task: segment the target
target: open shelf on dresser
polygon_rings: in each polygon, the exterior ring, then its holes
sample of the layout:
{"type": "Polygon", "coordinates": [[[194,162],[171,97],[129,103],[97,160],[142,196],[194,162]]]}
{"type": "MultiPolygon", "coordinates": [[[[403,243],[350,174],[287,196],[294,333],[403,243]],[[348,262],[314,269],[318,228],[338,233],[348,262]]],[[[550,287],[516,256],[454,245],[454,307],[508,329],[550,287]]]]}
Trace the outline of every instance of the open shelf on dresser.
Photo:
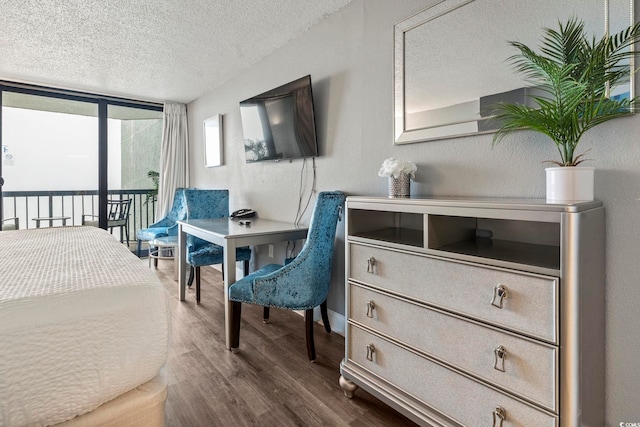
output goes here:
{"type": "Polygon", "coordinates": [[[502,240],[488,239],[477,239],[475,240],[463,241],[435,248],[441,251],[504,261],[541,267],[555,270],[559,270],[560,246],[540,245],[502,240]]]}
{"type": "Polygon", "coordinates": [[[349,222],[352,236],[376,241],[380,241],[421,248],[424,248],[424,214],[418,213],[367,210],[359,209],[354,209],[349,212],[349,222]]]}
{"type": "Polygon", "coordinates": [[[350,235],[358,239],[365,239],[373,242],[384,242],[407,247],[407,249],[416,248],[495,260],[556,270],[560,270],[560,222],[547,222],[517,219],[502,219],[422,213],[351,209],[349,213],[350,235]]]}
{"type": "Polygon", "coordinates": [[[560,270],[560,224],[534,221],[451,216],[429,214],[428,219],[428,248],[441,251],[540,267],[556,270],[560,270]]]}
{"type": "Polygon", "coordinates": [[[405,228],[384,228],[386,229],[375,230],[357,233],[353,236],[373,240],[394,243],[422,248],[424,245],[424,233],[422,230],[418,230],[405,228]]]}

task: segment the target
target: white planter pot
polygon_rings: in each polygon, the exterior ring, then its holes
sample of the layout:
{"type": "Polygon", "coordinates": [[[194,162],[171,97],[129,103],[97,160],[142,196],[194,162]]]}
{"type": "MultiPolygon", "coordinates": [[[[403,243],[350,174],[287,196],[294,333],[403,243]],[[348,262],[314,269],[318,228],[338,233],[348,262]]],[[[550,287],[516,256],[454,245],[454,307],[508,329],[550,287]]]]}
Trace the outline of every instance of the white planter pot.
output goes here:
{"type": "Polygon", "coordinates": [[[546,201],[551,202],[584,201],[592,201],[594,198],[594,172],[595,168],[591,167],[575,166],[570,167],[554,167],[546,168],[546,201]]]}

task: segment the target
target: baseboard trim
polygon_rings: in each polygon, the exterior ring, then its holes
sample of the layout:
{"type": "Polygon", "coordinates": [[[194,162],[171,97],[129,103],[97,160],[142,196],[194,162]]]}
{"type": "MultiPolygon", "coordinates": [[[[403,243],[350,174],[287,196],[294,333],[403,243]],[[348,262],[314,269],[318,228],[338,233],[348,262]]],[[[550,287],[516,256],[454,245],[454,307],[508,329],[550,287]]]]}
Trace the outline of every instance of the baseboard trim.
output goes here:
{"type": "Polygon", "coordinates": [[[344,337],[345,335],[345,316],[341,314],[328,310],[328,315],[331,323],[332,331],[344,337]]]}
{"type": "MultiPolygon", "coordinates": [[[[328,310],[328,314],[329,320],[331,327],[331,331],[344,337],[345,333],[345,319],[344,315],[335,312],[331,310],[328,310]]],[[[319,307],[314,308],[314,321],[322,324],[322,321],[319,307]]]]}

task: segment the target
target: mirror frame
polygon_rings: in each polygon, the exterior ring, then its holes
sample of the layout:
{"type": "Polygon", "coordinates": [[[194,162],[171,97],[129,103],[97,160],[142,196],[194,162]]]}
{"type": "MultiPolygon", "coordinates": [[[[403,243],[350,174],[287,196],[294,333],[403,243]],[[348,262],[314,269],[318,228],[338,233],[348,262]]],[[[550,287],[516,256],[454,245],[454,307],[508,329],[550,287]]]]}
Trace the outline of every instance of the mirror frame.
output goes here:
{"type": "MultiPolygon", "coordinates": [[[[405,19],[394,25],[394,145],[422,142],[489,133],[495,132],[495,130],[478,131],[469,133],[457,133],[451,130],[455,125],[447,124],[428,128],[406,129],[405,125],[406,121],[404,108],[405,102],[405,34],[410,30],[471,3],[476,0],[438,0],[435,4],[405,19]],[[449,126],[449,133],[446,131],[449,126]]],[[[609,27],[609,6],[610,0],[603,0],[605,29],[608,34],[609,27]]],[[[634,0],[629,0],[629,25],[633,25],[635,21],[634,12],[634,0]]],[[[629,90],[631,98],[636,94],[633,73],[629,83],[629,90]]],[[[631,70],[635,70],[635,62],[632,57],[630,64],[631,70]]]]}
{"type": "Polygon", "coordinates": [[[215,167],[223,165],[223,136],[222,115],[218,114],[203,121],[204,160],[204,167],[215,167]]]}

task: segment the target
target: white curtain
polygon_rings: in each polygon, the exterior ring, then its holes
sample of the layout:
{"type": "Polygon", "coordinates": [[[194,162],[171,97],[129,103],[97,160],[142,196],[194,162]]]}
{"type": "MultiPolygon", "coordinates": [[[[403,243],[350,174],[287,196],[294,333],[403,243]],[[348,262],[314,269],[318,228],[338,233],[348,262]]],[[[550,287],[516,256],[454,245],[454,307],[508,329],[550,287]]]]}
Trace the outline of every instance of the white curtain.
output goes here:
{"type": "Polygon", "coordinates": [[[164,103],[163,132],[161,159],[161,164],[159,180],[158,201],[155,220],[157,221],[165,217],[172,207],[173,199],[176,189],[189,186],[188,143],[187,110],[185,104],[169,103],[164,103]]]}

